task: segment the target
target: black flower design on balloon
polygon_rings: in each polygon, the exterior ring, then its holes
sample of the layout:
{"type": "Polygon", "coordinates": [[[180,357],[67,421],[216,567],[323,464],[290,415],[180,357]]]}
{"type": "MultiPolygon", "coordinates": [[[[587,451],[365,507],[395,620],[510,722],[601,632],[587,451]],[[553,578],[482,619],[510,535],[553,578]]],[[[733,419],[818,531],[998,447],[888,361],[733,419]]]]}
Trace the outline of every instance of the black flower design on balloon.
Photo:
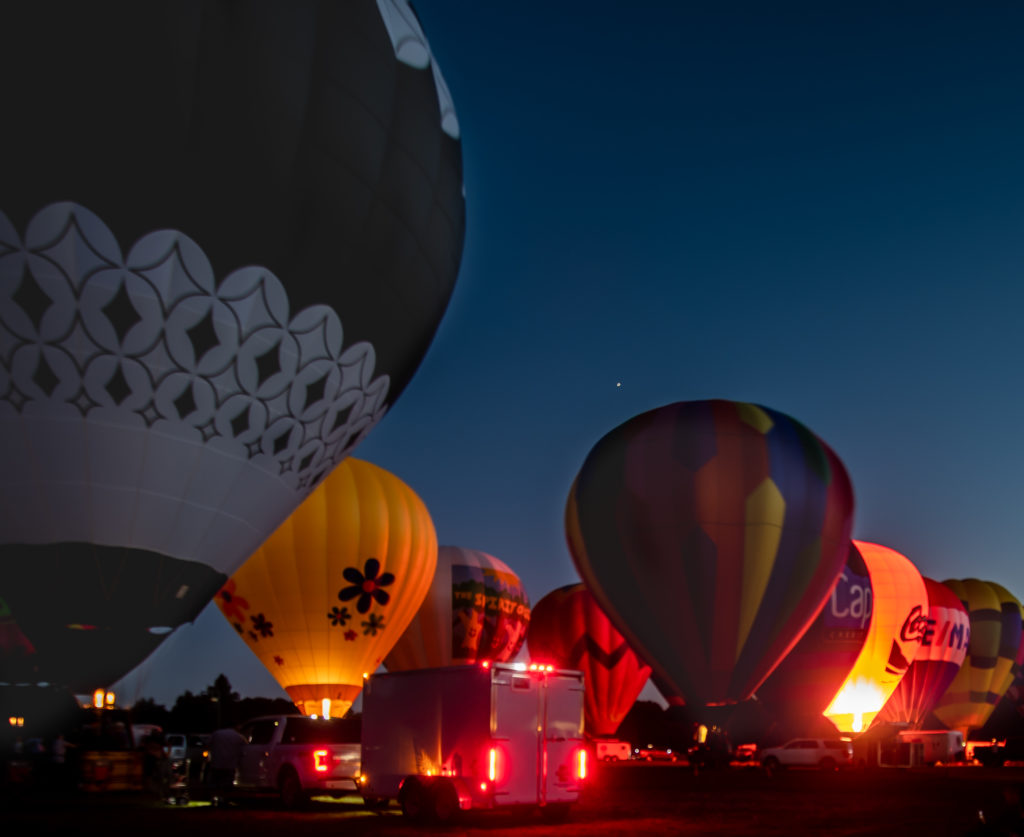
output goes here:
{"type": "Polygon", "coordinates": [[[262,612],[251,616],[253,626],[249,634],[255,642],[261,637],[273,636],[273,623],[267,620],[262,612]]]}
{"type": "Polygon", "coordinates": [[[337,608],[339,607],[333,606],[327,616],[333,626],[344,626],[351,617],[347,607],[337,608]]]}
{"type": "Polygon", "coordinates": [[[392,584],[395,580],[394,574],[387,572],[378,575],[380,568],[380,562],[375,558],[368,558],[362,573],[356,567],[348,567],[343,572],[343,576],[351,585],[340,590],[337,597],[342,601],[349,601],[358,597],[356,608],[359,613],[364,614],[368,612],[374,600],[382,606],[387,604],[391,596],[382,588],[392,584]]]}
{"type": "Polygon", "coordinates": [[[362,634],[376,636],[377,632],[385,627],[382,617],[377,614],[371,614],[366,621],[361,622],[364,629],[362,634]]]}

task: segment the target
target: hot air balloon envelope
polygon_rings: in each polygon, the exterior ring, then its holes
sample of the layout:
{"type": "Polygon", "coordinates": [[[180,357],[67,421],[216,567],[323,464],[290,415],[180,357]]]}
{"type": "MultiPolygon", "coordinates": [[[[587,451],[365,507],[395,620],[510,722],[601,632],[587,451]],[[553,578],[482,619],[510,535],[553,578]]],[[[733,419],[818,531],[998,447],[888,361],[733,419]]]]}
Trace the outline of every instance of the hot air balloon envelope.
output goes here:
{"type": "Polygon", "coordinates": [[[671,691],[682,695],[689,704],[733,702],[748,698],[813,621],[842,569],[848,547],[853,505],[852,489],[842,463],[818,437],[791,417],[757,405],[726,401],[700,401],[671,404],[634,417],[602,438],[587,456],[569,494],[565,520],[571,553],[584,582],[618,629],[671,691]]]}
{"type": "Polygon", "coordinates": [[[362,688],[364,675],[372,674],[413,617],[427,591],[436,566],[437,544],[433,524],[424,504],[406,484],[383,469],[352,457],[343,462],[235,573],[215,598],[222,613],[305,714],[324,714],[324,700],[330,700],[329,714],[342,716],[362,688]]]}
{"type": "Polygon", "coordinates": [[[527,641],[532,661],[553,663],[557,668],[583,670],[585,684],[585,730],[592,736],[613,736],[646,683],[651,669],[638,658],[582,583],[560,588],[546,595],[533,607],[527,641]]]}
{"type": "Polygon", "coordinates": [[[960,580],[946,580],[942,583],[955,593],[968,611],[970,626],[970,638],[966,657],[960,669],[935,707],[934,714],[946,726],[963,732],[965,739],[971,729],[981,729],[1012,682],[1014,665],[1022,638],[1022,614],[1020,602],[1007,590],[997,583],[975,579],[960,580]]]}
{"type": "Polygon", "coordinates": [[[414,619],[386,658],[385,666],[391,671],[416,669],[475,663],[485,660],[504,662],[515,657],[525,640],[530,618],[530,604],[520,579],[508,565],[493,556],[478,550],[442,545],[438,551],[437,568],[430,589],[414,619]]]}
{"type": "Polygon", "coordinates": [[[925,576],[924,581],[928,598],[928,616],[918,651],[906,673],[877,717],[882,721],[907,724],[919,730],[924,724],[927,716],[959,671],[966,657],[970,638],[970,626],[968,612],[955,593],[947,586],[925,576]]]}
{"type": "Polygon", "coordinates": [[[19,33],[0,50],[4,170],[0,209],[0,572],[4,599],[36,652],[38,675],[83,692],[108,685],[142,660],[175,627],[194,618],[240,564],[377,423],[413,375],[446,308],[461,258],[464,218],[458,126],[447,89],[406,0],[294,3],[98,2],[18,3],[4,7],[5,31],[19,33]]]}
{"type": "Polygon", "coordinates": [[[928,599],[924,583],[916,567],[903,555],[887,547],[862,541],[853,541],[870,574],[873,600],[873,610],[868,633],[858,656],[841,687],[823,714],[843,732],[860,732],[868,728],[905,674],[916,654],[927,625],[928,599]]]}

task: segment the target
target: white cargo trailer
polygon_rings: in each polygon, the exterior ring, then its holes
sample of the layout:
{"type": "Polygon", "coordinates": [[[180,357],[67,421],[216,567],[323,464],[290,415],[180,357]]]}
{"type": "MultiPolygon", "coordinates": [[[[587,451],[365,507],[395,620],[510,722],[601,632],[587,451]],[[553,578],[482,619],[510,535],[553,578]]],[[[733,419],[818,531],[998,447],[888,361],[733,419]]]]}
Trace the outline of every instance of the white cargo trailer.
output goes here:
{"type": "Polygon", "coordinates": [[[583,673],[518,663],[491,663],[377,674],[367,680],[363,693],[361,789],[365,802],[372,807],[397,799],[405,815],[413,819],[447,821],[460,810],[528,805],[540,807],[545,816],[562,819],[579,796],[588,767],[583,731],[583,673]]]}

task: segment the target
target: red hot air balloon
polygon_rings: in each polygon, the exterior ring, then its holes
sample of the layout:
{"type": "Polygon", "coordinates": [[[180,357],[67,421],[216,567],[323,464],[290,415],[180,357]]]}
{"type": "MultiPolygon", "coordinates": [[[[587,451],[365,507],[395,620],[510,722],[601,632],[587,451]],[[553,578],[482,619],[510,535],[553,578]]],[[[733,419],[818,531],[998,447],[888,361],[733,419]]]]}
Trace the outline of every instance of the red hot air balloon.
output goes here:
{"type": "Polygon", "coordinates": [[[924,576],[928,602],[928,614],[918,651],[906,673],[878,715],[879,721],[906,723],[917,729],[922,727],[927,716],[956,676],[965,660],[970,641],[970,624],[968,611],[956,594],[948,586],[924,576]]]}
{"type": "Polygon", "coordinates": [[[871,580],[863,558],[855,544],[851,543],[846,563],[823,608],[808,630],[757,691],[757,697],[777,717],[796,720],[819,718],[843,683],[858,657],[867,635],[873,611],[871,580]]]}
{"type": "Polygon", "coordinates": [[[582,583],[560,588],[546,595],[533,608],[527,639],[531,660],[554,663],[557,667],[583,670],[585,684],[585,729],[591,736],[610,737],[614,735],[648,679],[650,668],[640,660],[582,583]]]}
{"type": "Polygon", "coordinates": [[[584,582],[614,623],[668,689],[693,705],[742,701],[751,695],[814,620],[843,568],[848,548],[853,509],[853,492],[842,462],[817,436],[790,416],[753,404],[718,400],[674,403],[634,417],[602,438],[588,454],[569,494],[565,520],[571,552],[584,582]]]}

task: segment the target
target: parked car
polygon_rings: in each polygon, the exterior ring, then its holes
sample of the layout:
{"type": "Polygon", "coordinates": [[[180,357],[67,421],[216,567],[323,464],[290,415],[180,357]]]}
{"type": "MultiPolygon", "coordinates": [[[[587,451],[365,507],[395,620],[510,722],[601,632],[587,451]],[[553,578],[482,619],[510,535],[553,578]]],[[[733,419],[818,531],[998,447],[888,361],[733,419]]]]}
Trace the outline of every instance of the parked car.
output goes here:
{"type": "Polygon", "coordinates": [[[847,739],[800,738],[792,740],[778,747],[763,749],[761,756],[761,764],[767,772],[772,773],[784,768],[811,768],[825,770],[834,770],[853,765],[853,743],[847,739]]]}
{"type": "Polygon", "coordinates": [[[280,715],[254,718],[240,728],[241,733],[248,743],[243,747],[234,785],[235,790],[245,793],[265,793],[278,794],[284,807],[294,808],[313,795],[339,796],[357,791],[360,768],[360,724],[357,718],[316,719],[299,715],[280,715]]]}
{"type": "Polygon", "coordinates": [[[183,764],[187,756],[187,738],[184,734],[171,733],[164,735],[164,749],[168,759],[170,761],[172,769],[176,769],[183,764]]]}
{"type": "Polygon", "coordinates": [[[641,760],[649,762],[660,761],[677,762],[680,755],[669,748],[657,748],[649,745],[644,748],[634,748],[633,758],[637,760],[641,760]]]}

